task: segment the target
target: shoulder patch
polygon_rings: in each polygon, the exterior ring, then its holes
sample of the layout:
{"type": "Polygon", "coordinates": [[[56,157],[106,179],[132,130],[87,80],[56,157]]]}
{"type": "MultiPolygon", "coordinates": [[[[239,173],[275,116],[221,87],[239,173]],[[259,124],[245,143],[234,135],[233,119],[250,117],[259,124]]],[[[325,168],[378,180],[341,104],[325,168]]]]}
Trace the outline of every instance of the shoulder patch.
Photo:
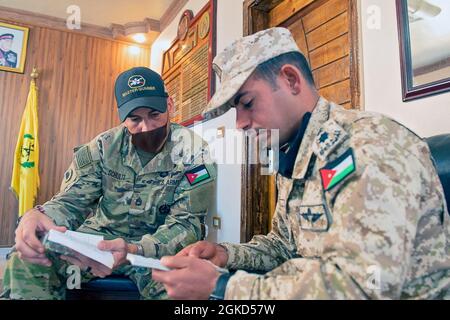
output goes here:
{"type": "Polygon", "coordinates": [[[211,176],[208,170],[205,165],[200,165],[186,172],[185,171],[185,176],[190,184],[192,186],[197,184],[202,181],[209,179],[211,176]]]}
{"type": "Polygon", "coordinates": [[[81,169],[89,165],[93,162],[92,156],[89,147],[85,145],[86,146],[83,146],[76,151],[76,155],[75,156],[78,170],[79,169],[81,169]]]}
{"type": "Polygon", "coordinates": [[[329,163],[323,168],[319,170],[322,181],[322,184],[325,191],[329,191],[331,189],[357,169],[355,164],[353,150],[350,148],[339,157],[333,161],[329,163]]]}
{"type": "Polygon", "coordinates": [[[317,157],[323,161],[326,161],[328,155],[336,149],[341,143],[347,139],[348,135],[346,131],[334,120],[330,120],[325,122],[316,137],[313,143],[312,148],[317,157]]]}

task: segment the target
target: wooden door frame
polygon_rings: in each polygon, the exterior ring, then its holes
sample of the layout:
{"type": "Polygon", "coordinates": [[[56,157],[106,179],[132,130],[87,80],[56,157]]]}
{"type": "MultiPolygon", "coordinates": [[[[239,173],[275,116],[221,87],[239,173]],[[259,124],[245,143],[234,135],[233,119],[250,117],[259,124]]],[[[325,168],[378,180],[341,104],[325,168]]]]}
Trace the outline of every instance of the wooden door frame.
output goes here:
{"type": "MultiPolygon", "coordinates": [[[[248,242],[255,234],[267,234],[269,230],[269,219],[270,215],[269,208],[269,200],[266,196],[269,188],[269,177],[260,175],[260,165],[251,164],[247,161],[242,165],[241,186],[241,242],[248,242]]],[[[350,70],[351,101],[353,106],[360,108],[360,77],[358,16],[357,1],[349,0],[349,6],[350,70]]],[[[284,0],[245,0],[243,6],[243,32],[244,36],[255,33],[268,27],[269,21],[269,12],[284,0]]],[[[323,4],[326,0],[318,0],[309,4],[286,19],[281,25],[297,17],[300,13],[303,15],[305,10],[310,11],[323,4]]],[[[249,147],[247,139],[245,145],[245,160],[249,159],[249,147]]]]}

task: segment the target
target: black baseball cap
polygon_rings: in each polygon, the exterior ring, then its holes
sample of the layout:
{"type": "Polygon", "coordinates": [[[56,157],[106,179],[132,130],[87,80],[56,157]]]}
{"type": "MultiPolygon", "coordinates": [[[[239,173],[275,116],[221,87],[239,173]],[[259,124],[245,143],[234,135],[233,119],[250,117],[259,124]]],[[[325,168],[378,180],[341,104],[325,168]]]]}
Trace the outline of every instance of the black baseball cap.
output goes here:
{"type": "Polygon", "coordinates": [[[143,67],[135,67],[124,72],[119,75],[115,83],[115,95],[118,107],[119,115],[120,120],[123,122],[132,111],[138,108],[145,107],[153,109],[162,113],[167,112],[167,99],[168,95],[165,89],[164,83],[160,75],[149,68],[143,67]]]}

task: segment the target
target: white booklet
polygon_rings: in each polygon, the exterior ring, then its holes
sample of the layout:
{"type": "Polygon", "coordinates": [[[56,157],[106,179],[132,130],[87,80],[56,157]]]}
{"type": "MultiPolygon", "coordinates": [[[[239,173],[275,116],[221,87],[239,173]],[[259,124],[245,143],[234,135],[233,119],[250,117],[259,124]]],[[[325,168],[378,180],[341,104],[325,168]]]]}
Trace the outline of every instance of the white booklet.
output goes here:
{"type": "Polygon", "coordinates": [[[170,269],[166,267],[161,264],[160,260],[152,258],[148,258],[138,255],[131,254],[127,254],[126,260],[127,259],[134,266],[143,267],[161,270],[166,271],[170,271],[170,269]]]}
{"type": "MultiPolygon", "coordinates": [[[[148,258],[138,255],[131,254],[127,254],[126,258],[133,266],[144,267],[161,270],[164,271],[168,271],[173,270],[161,264],[160,260],[152,258],[148,258]]],[[[223,273],[229,273],[229,271],[228,270],[217,266],[210,261],[208,260],[204,260],[206,261],[212,265],[218,272],[223,273]]]]}
{"type": "Polygon", "coordinates": [[[112,253],[107,251],[103,251],[97,248],[98,243],[103,240],[103,236],[95,235],[72,231],[67,231],[64,233],[54,230],[50,230],[43,241],[45,247],[49,250],[66,255],[70,255],[70,250],[75,251],[112,269],[114,263],[114,259],[112,253]]]}

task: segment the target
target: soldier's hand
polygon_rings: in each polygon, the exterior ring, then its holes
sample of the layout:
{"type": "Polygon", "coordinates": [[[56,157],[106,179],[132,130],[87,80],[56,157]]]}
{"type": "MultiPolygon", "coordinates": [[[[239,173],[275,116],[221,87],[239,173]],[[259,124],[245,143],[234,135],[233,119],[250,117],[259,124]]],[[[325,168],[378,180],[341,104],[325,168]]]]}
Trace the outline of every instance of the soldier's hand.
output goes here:
{"type": "Polygon", "coordinates": [[[174,256],[170,257],[163,257],[160,262],[167,267],[174,270],[169,271],[153,270],[152,275],[153,280],[160,282],[164,285],[168,295],[173,299],[181,299],[183,300],[198,299],[204,300],[209,298],[215,287],[217,280],[220,275],[219,273],[211,263],[205,260],[190,256],[174,256]]]}
{"type": "Polygon", "coordinates": [[[69,262],[71,264],[79,266],[81,270],[89,272],[98,277],[104,278],[112,273],[112,269],[111,269],[104,265],[85,256],[74,251],[72,256],[67,256],[61,255],[60,258],[65,261],[69,262]]]}
{"type": "Polygon", "coordinates": [[[98,247],[98,249],[105,251],[110,251],[112,254],[114,258],[114,264],[113,268],[116,268],[129,262],[126,259],[127,253],[129,252],[128,248],[129,244],[126,243],[124,239],[118,238],[119,239],[110,240],[106,240],[99,242],[98,247]]]}
{"type": "Polygon", "coordinates": [[[225,248],[217,244],[212,243],[207,241],[200,241],[195,243],[188,246],[179,252],[178,252],[176,256],[187,256],[200,258],[209,260],[216,265],[220,267],[224,267],[228,260],[228,254],[225,248]]]}
{"type": "Polygon", "coordinates": [[[46,266],[51,266],[51,261],[46,257],[44,247],[38,237],[53,229],[61,232],[65,232],[67,228],[56,226],[54,223],[49,217],[35,209],[32,209],[24,214],[15,232],[15,247],[18,252],[19,258],[30,263],[46,266]]]}

